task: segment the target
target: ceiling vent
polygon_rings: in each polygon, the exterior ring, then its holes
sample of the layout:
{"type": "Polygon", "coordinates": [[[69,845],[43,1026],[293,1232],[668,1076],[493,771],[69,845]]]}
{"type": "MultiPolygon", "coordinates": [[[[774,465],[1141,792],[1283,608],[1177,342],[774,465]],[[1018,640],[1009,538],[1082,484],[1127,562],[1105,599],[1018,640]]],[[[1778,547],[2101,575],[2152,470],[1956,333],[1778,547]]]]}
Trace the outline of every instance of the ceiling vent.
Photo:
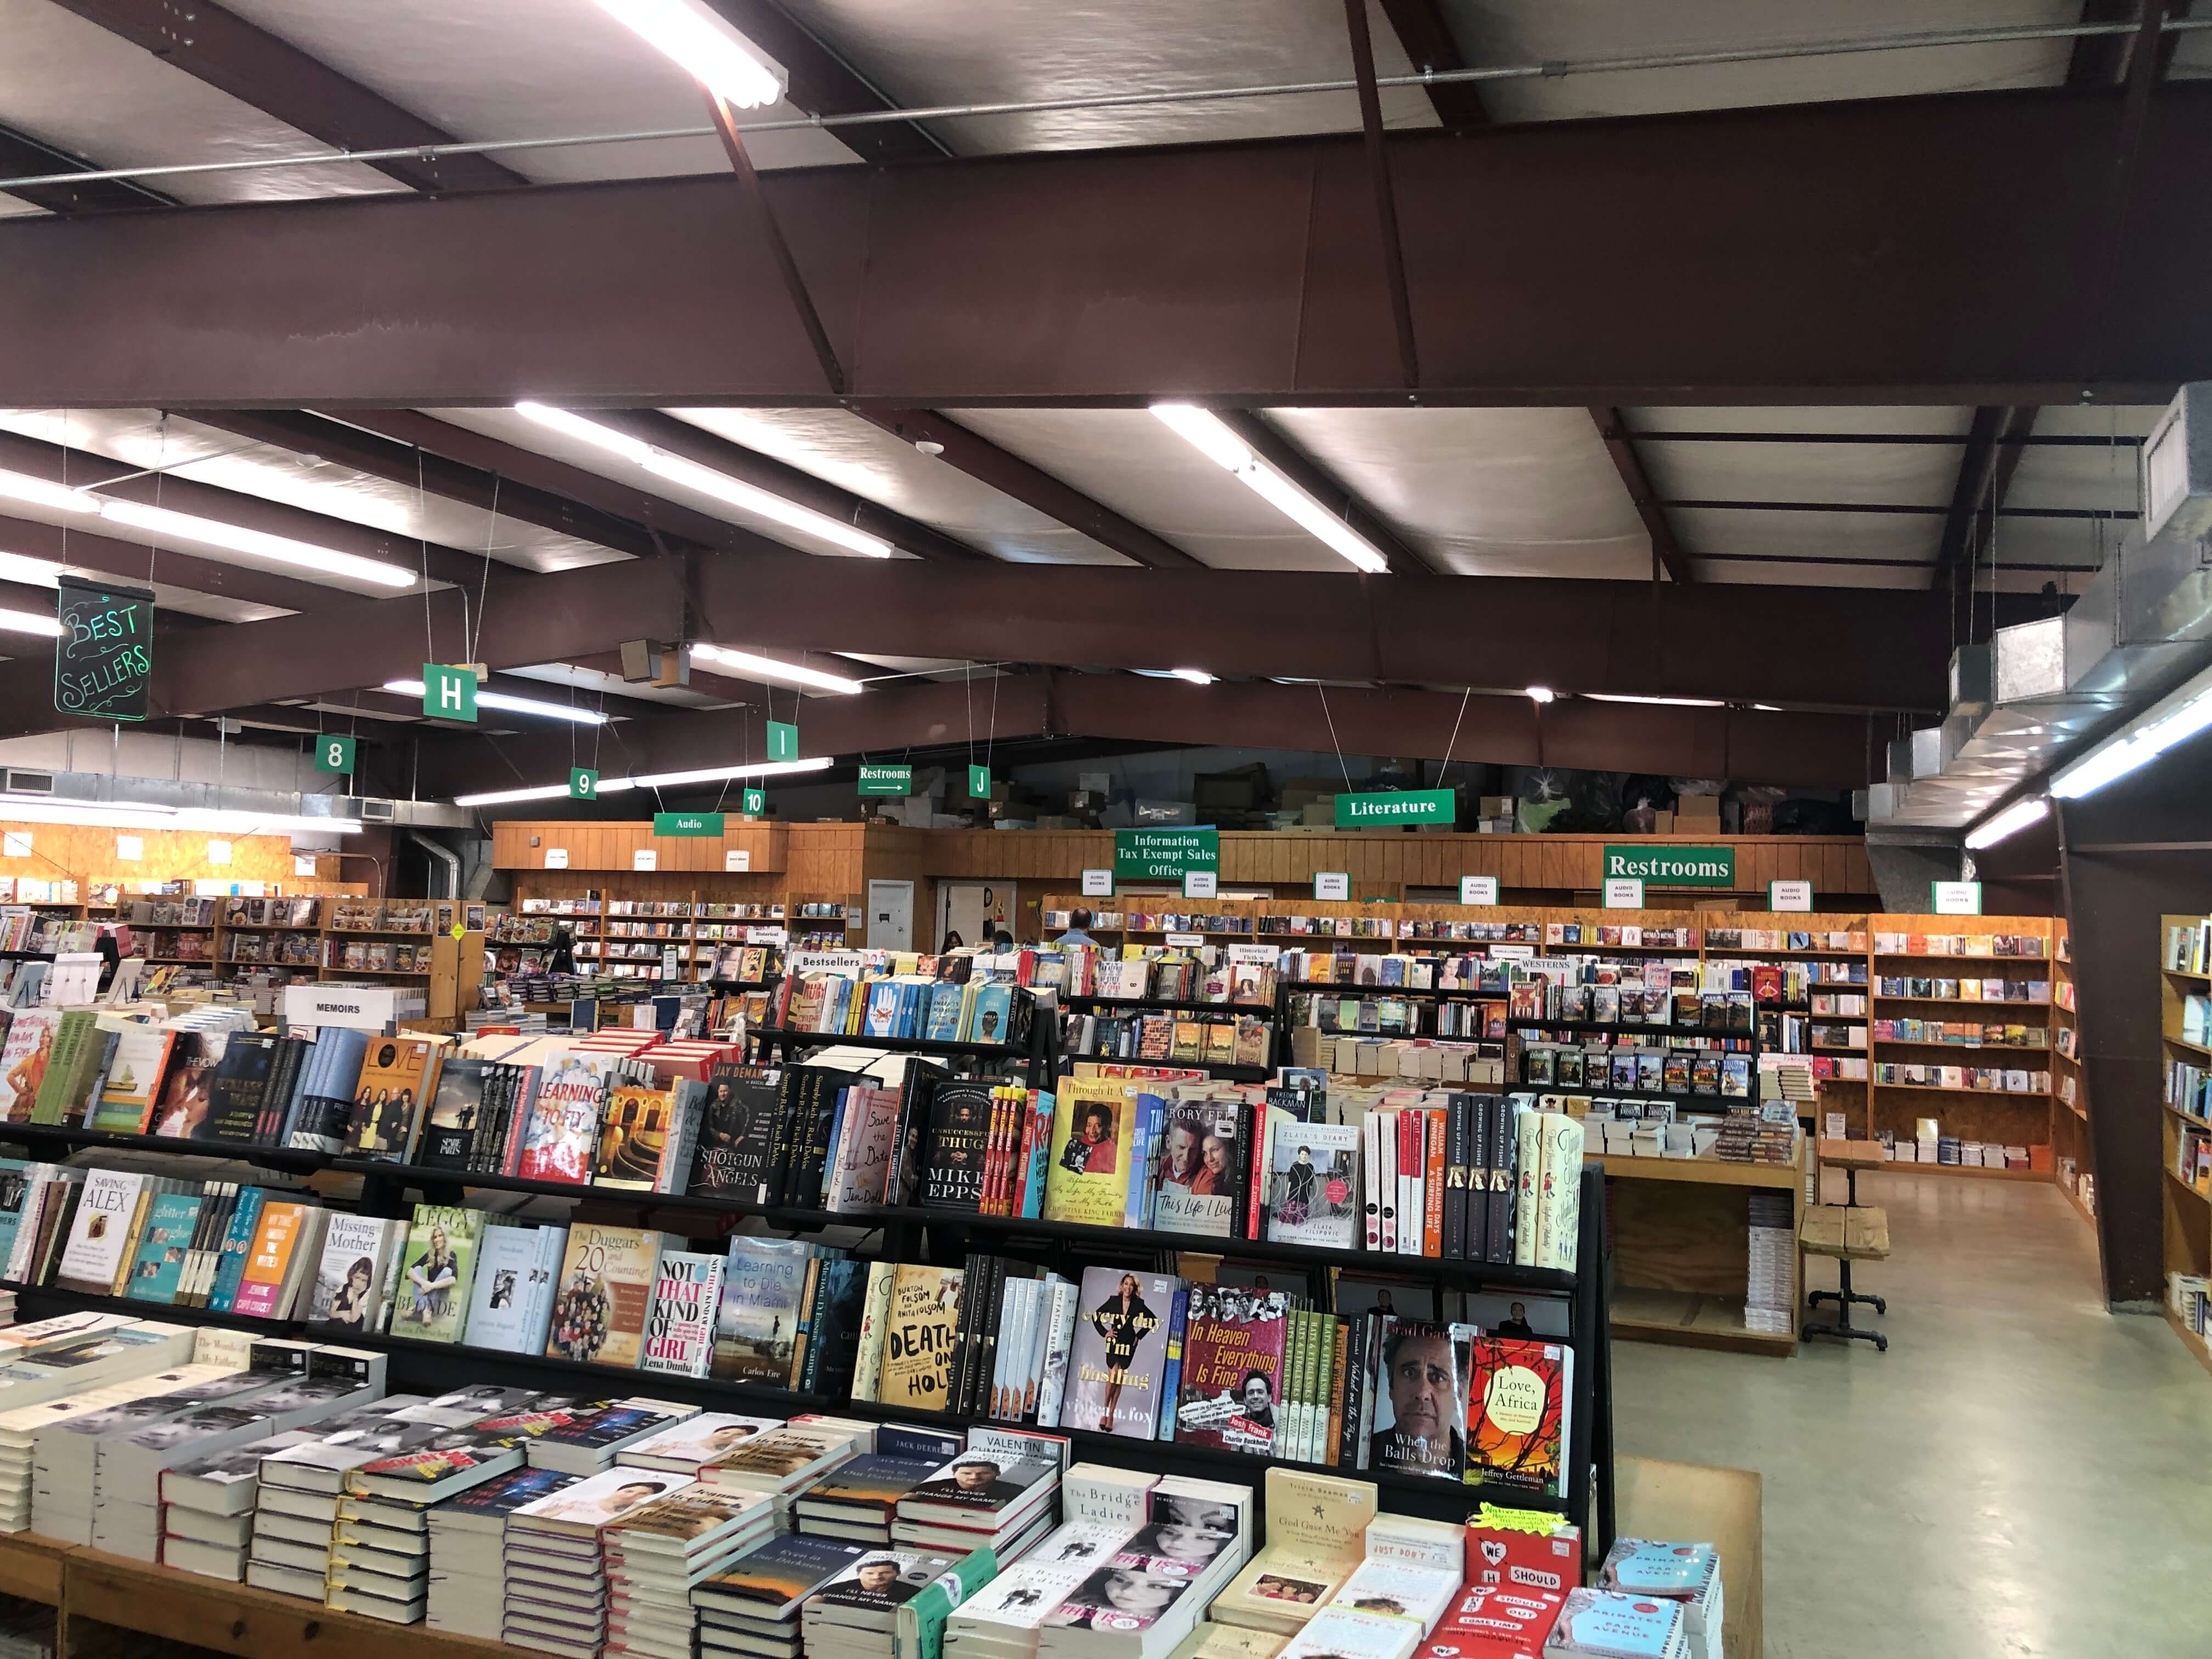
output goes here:
{"type": "Polygon", "coordinates": [[[4,787],[8,793],[21,794],[52,795],[55,788],[55,775],[52,772],[10,768],[3,769],[4,787]]]}
{"type": "Polygon", "coordinates": [[[365,823],[392,823],[397,820],[397,807],[395,803],[390,800],[363,799],[360,801],[359,819],[365,823]]]}

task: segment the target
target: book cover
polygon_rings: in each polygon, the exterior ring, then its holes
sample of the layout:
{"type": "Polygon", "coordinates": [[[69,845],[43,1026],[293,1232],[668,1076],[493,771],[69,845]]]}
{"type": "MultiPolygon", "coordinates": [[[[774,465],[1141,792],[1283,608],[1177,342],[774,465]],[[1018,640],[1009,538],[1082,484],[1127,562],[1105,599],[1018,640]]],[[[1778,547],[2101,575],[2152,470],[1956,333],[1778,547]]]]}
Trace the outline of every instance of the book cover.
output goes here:
{"type": "Polygon", "coordinates": [[[1237,1176],[1245,1166],[1245,1150],[1238,1139],[1239,1109],[1236,1101],[1178,1100],[1168,1103],[1152,1222],[1156,1230],[1224,1237],[1237,1237],[1242,1183],[1237,1176]]]}
{"type": "Polygon", "coordinates": [[[1085,1269],[1081,1281],[1078,1315],[1060,1421],[1062,1426],[1146,1439],[1156,1437],[1166,1359],[1168,1318],[1181,1282],[1174,1277],[1095,1265],[1085,1269]]]}
{"type": "Polygon", "coordinates": [[[204,1198],[204,1194],[165,1192],[153,1195],[125,1295],[132,1299],[165,1304],[175,1301],[191,1241],[196,1233],[204,1198]]]}
{"type": "Polygon", "coordinates": [[[468,1297],[462,1338],[469,1346],[519,1353],[542,1352],[545,1337],[544,1322],[550,1298],[545,1292],[551,1274],[540,1261],[540,1230],[527,1226],[493,1225],[483,1228],[468,1297]]]}
{"type": "Polygon", "coordinates": [[[1192,1285],[1184,1338],[1175,1438],[1185,1443],[1263,1456],[1272,1455],[1276,1443],[1277,1411],[1283,1395],[1283,1364],[1289,1308],[1285,1296],[1230,1285],[1192,1285]]]}
{"type": "Polygon", "coordinates": [[[877,1400],[885,1405],[940,1411],[947,1409],[951,1389],[954,1334],[958,1323],[965,1275],[963,1269],[901,1263],[892,1278],[877,1400]]]}
{"type": "Polygon", "coordinates": [[[425,1038],[375,1038],[369,1042],[343,1143],[345,1155],[407,1162],[413,1152],[427,1091],[434,1088],[439,1059],[438,1047],[425,1038]]]}
{"type": "Polygon", "coordinates": [[[653,1191],[673,1115],[673,1090],[623,1082],[611,1086],[603,1113],[592,1162],[592,1185],[635,1190],[653,1191]]]}
{"type": "Polygon", "coordinates": [[[1374,1382],[1373,1428],[1369,1467],[1374,1470],[1457,1480],[1464,1478],[1467,1459],[1462,1425],[1467,1423],[1471,1328],[1382,1316],[1374,1382]]]}
{"type": "Polygon", "coordinates": [[[1115,1079],[1069,1079],[1061,1081],[1056,1104],[1044,1207],[1045,1220],[1110,1227],[1125,1225],[1137,1116],[1135,1091],[1129,1085],[1115,1079]]]}
{"type": "Polygon", "coordinates": [[[732,1238],[725,1255],[711,1372],[717,1378],[753,1381],[787,1388],[800,1320],[808,1261],[815,1251],[803,1242],[744,1237],[732,1238]]]}
{"type": "Polygon", "coordinates": [[[382,1329],[381,1291],[397,1223],[336,1210],[331,1213],[309,1300],[309,1321],[326,1326],[335,1335],[374,1334],[382,1329]]]}
{"type": "Polygon", "coordinates": [[[31,1122],[36,1102],[52,1060],[61,1014],[56,1010],[41,1008],[16,1010],[0,1045],[0,1121],[31,1122]]]}
{"type": "Polygon", "coordinates": [[[606,1090],[601,1076],[583,1057],[564,1053],[546,1068],[526,1125],[518,1174],[524,1179],[580,1185],[588,1181],[606,1090]]]}
{"type": "Polygon", "coordinates": [[[829,1257],[821,1261],[812,1320],[799,1386],[806,1392],[841,1396],[853,1389],[871,1264],[866,1261],[829,1257]]]}
{"type": "Polygon", "coordinates": [[[617,1366],[637,1366],[664,1236],[657,1231],[578,1223],[570,1229],[546,1350],[547,1355],[617,1366]]]}
{"type": "Polygon", "coordinates": [[[1285,1124],[1273,1139],[1268,1233],[1271,1240],[1351,1250],[1360,1210],[1358,1200],[1359,1129],[1351,1125],[1285,1124]]]}
{"type": "Polygon", "coordinates": [[[690,1191],[764,1203],[772,1151],[783,1100],[781,1069],[718,1062],[710,1072],[708,1096],[703,1107],[690,1191]]]}
{"type": "Polygon", "coordinates": [[[919,1550],[891,1550],[872,1549],[852,1563],[838,1578],[825,1585],[814,1599],[823,1605],[862,1613],[894,1609],[913,1600],[955,1567],[954,1559],[919,1550]]]}
{"type": "Polygon", "coordinates": [[[928,1127],[924,1144],[921,1204],[927,1207],[975,1212],[982,1200],[988,1136],[995,1098],[990,1083],[954,1080],[939,1084],[930,1098],[928,1127]]]}
{"type": "Polygon", "coordinates": [[[103,1296],[110,1294],[124,1270],[136,1212],[149,1177],[143,1174],[94,1168],[88,1172],[59,1261],[58,1281],[62,1287],[103,1296]]]}
{"type": "Polygon", "coordinates": [[[483,1225],[484,1212],[459,1207],[416,1205],[402,1251],[400,1277],[391,1322],[391,1334],[433,1341],[458,1342],[464,1322],[477,1243],[483,1225]]]}
{"type": "Polygon", "coordinates": [[[448,1056],[441,1066],[416,1162],[424,1168],[459,1170],[470,1168],[470,1156],[483,1107],[488,1060],[462,1056],[448,1056]]]}
{"type": "Polygon", "coordinates": [[[246,1146],[254,1140],[276,1056],[276,1041],[275,1036],[241,1030],[232,1035],[208,1080],[209,1097],[207,1109],[191,1132],[192,1138],[246,1146]]]}
{"type": "Polygon", "coordinates": [[[653,1300],[644,1340],[641,1368],[697,1378],[708,1376],[714,1353],[724,1268],[724,1258],[702,1253],[664,1250],[656,1277],[653,1300]]]}
{"type": "Polygon", "coordinates": [[[257,1219],[232,1302],[232,1311],[244,1317],[272,1318],[283,1316],[287,1281],[293,1270],[293,1257],[298,1253],[312,1224],[315,1206],[287,1200],[265,1201],[257,1219]]]}
{"type": "Polygon", "coordinates": [[[179,1033],[135,1023],[118,1035],[117,1048],[103,1085],[99,1091],[89,1127],[96,1130],[123,1133],[148,1133],[173,1048],[179,1033]]]}
{"type": "Polygon", "coordinates": [[[596,1530],[623,1516],[690,1484],[690,1477],[668,1472],[617,1466],[599,1472],[511,1511],[510,1521],[518,1530],[527,1531],[531,1522],[562,1523],[566,1527],[596,1530]]]}
{"type": "Polygon", "coordinates": [[[1489,1482],[1558,1497],[1565,1492],[1565,1437],[1568,1419],[1572,1354],[1565,1346],[1511,1338],[1475,1336],[1471,1339],[1468,1393],[1466,1479],[1471,1484],[1489,1482]]]}
{"type": "Polygon", "coordinates": [[[791,1534],[774,1538],[702,1582],[694,1595],[703,1606],[737,1605],[757,1607],[760,1618],[777,1618],[823,1583],[837,1577],[867,1551],[864,1547],[826,1538],[791,1534]]]}

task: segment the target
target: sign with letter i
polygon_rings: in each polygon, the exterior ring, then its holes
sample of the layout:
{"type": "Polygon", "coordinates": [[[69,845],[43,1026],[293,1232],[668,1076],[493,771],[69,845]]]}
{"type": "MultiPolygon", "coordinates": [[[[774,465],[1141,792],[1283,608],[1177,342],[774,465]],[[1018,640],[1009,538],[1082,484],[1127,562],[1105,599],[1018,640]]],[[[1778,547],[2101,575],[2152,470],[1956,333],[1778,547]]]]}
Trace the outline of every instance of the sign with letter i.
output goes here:
{"type": "Polygon", "coordinates": [[[771,762],[785,762],[795,760],[799,757],[799,737],[796,724],[770,720],[766,723],[768,759],[771,762]]]}

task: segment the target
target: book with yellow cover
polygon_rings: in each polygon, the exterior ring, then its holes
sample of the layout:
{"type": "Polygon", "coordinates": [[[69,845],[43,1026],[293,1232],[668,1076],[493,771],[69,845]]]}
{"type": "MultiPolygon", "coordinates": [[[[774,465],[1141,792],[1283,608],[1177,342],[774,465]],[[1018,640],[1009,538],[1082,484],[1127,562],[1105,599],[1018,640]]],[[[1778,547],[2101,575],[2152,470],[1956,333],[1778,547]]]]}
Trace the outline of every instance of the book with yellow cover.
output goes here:
{"type": "Polygon", "coordinates": [[[1119,1079],[1077,1078],[1062,1080],[1055,1107],[1043,1213],[1046,1220],[1111,1227],[1126,1224],[1129,1181],[1132,1177],[1137,1105],[1134,1087],[1119,1079]]]}
{"type": "Polygon", "coordinates": [[[1366,1528],[1378,1513],[1376,1488],[1373,1484],[1275,1465],[1267,1469],[1266,1486],[1266,1547],[1249,1561],[1212,1605],[1208,1616],[1215,1621],[1294,1636],[1366,1557],[1366,1528]]]}
{"type": "Polygon", "coordinates": [[[963,1269],[905,1263],[898,1264],[892,1280],[876,1399],[882,1405],[941,1411],[948,1408],[954,1346],[965,1277],[963,1269]]]}

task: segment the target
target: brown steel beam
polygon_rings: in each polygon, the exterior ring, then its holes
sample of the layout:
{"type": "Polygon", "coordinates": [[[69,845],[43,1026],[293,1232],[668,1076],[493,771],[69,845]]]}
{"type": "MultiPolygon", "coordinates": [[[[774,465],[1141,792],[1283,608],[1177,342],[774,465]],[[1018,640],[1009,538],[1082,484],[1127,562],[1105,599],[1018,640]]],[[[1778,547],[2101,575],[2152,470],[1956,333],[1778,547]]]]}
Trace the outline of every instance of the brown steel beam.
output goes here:
{"type": "Polygon", "coordinates": [[[301,612],[325,609],[350,597],[349,592],[276,573],[122,539],[100,532],[0,515],[0,550],[142,584],[149,580],[185,590],[251,604],[301,612]]]}
{"type": "Polygon", "coordinates": [[[1257,412],[1217,409],[1217,415],[1253,453],[1290,479],[1388,556],[1392,573],[1401,574],[1451,575],[1450,570],[1406,539],[1396,529],[1288,439],[1279,428],[1257,412]]]}
{"type": "Polygon", "coordinates": [[[1374,208],[1387,291],[1403,384],[1411,390],[1420,384],[1418,351],[1389,153],[1385,142],[1367,14],[1367,0],[1344,0],[1366,161],[1374,198],[1374,208]]]}
{"type": "MultiPolygon", "coordinates": [[[[2072,46],[2065,85],[2083,89],[2106,89],[2124,83],[2132,37],[2122,33],[2077,37],[2072,46]]],[[[2145,0],[2083,0],[2079,21],[2084,25],[2125,23],[2137,20],[2145,0]]]]}
{"type": "Polygon", "coordinates": [[[665,550],[647,527],[526,483],[455,461],[422,447],[396,441],[305,410],[196,410],[184,416],[208,427],[325,461],[384,480],[641,557],[665,550]]]}
{"type": "MultiPolygon", "coordinates": [[[[62,216],[82,213],[173,205],[173,198],[134,180],[94,180],[83,183],[25,186],[7,192],[19,199],[62,216]]],[[[0,176],[29,177],[67,171],[94,171],[94,164],[14,129],[0,125],[0,176]]]]}
{"type": "Polygon", "coordinates": [[[975,479],[1140,564],[1154,568],[1190,568],[1201,562],[1145,527],[943,415],[929,410],[863,407],[855,411],[907,442],[939,444],[943,461],[975,479]]]}
{"type": "Polygon", "coordinates": [[[657,410],[599,411],[592,419],[677,456],[726,474],[880,538],[927,562],[990,562],[988,555],[941,532],[797,468],[731,441],[690,422],[657,410]]]}
{"type": "Polygon", "coordinates": [[[1589,410],[1605,448],[1647,532],[1651,549],[1655,580],[1662,569],[1678,584],[1695,580],[1694,566],[1680,545],[1665,510],[1668,504],[1660,501],[1649,478],[1622,410],[1613,406],[1592,406],[1589,410]]]}
{"type": "MultiPolygon", "coordinates": [[[[2129,214],[2115,232],[2109,211],[2122,100],[2057,88],[1826,103],[1392,136],[1391,155],[1426,403],[1525,404],[2162,402],[2178,381],[2212,375],[2212,313],[2192,299],[2212,258],[2212,223],[2195,208],[2212,155],[2212,86],[2184,81],[2161,90],[2129,214]],[[2092,329],[2087,274],[2112,272],[2109,326],[2092,329]]],[[[0,223],[0,355],[17,406],[431,407],[538,398],[581,406],[834,404],[769,256],[726,206],[727,179],[699,176],[452,197],[367,197],[0,223]]],[[[1379,254],[1368,240],[1315,234],[1372,210],[1359,138],[1330,134],[1230,145],[991,156],[902,168],[783,170],[762,179],[860,403],[954,410],[965,404],[1140,404],[1164,395],[1246,407],[1404,403],[1379,254]]]]}
{"type": "MultiPolygon", "coordinates": [[[[64,9],[115,33],[208,84],[339,150],[449,144],[454,137],[279,38],[206,0],[55,0],[64,9]]],[[[485,156],[466,155],[378,161],[367,164],[415,190],[428,192],[503,189],[527,183],[521,176],[485,156]]]]}
{"type": "MultiPolygon", "coordinates": [[[[1382,9],[1416,70],[1425,75],[1468,68],[1437,0],[1381,0],[1382,9]]],[[[1491,118],[1477,87],[1467,82],[1427,85],[1425,91],[1437,116],[1447,129],[1456,131],[1487,126],[1491,118]]]]}
{"type": "Polygon", "coordinates": [[[798,267],[773,206],[763,192],[759,178],[736,124],[734,112],[718,94],[709,92],[706,99],[711,118],[745,206],[745,217],[774,263],[791,308],[802,328],[830,392],[841,397],[847,390],[846,375],[822,322],[805,277],[798,267]]]}
{"type": "MultiPolygon", "coordinates": [[[[787,101],[817,117],[871,112],[894,108],[893,102],[824,42],[809,32],[773,0],[706,0],[714,9],[785,69],[788,75],[787,101]]],[[[839,141],[866,161],[890,162],[935,160],[950,152],[917,123],[897,121],[841,127],[836,131],[839,141]]]]}

